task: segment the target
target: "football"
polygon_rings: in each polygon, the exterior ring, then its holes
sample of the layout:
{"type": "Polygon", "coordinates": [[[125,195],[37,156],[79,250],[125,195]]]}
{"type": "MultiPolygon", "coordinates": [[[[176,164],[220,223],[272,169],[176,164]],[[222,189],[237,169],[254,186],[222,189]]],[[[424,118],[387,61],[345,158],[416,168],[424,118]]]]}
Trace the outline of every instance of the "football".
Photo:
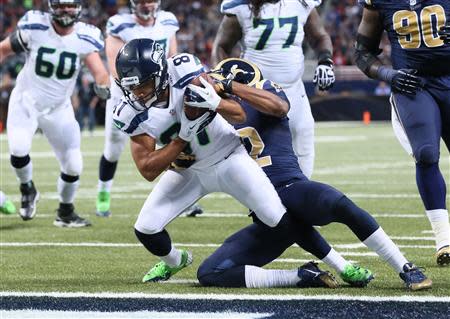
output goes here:
{"type": "MultiPolygon", "coordinates": [[[[210,110],[203,108],[191,107],[185,104],[184,105],[184,110],[186,117],[190,120],[194,120],[198,118],[207,112],[211,112],[210,110]]],[[[213,80],[212,79],[206,72],[202,73],[198,76],[193,79],[193,80],[189,83],[194,85],[203,87],[202,83],[200,81],[199,77],[202,77],[208,81],[209,83],[214,84],[213,80]]],[[[184,99],[189,98],[187,95],[189,94],[189,90],[186,90],[185,93],[184,99]]]]}

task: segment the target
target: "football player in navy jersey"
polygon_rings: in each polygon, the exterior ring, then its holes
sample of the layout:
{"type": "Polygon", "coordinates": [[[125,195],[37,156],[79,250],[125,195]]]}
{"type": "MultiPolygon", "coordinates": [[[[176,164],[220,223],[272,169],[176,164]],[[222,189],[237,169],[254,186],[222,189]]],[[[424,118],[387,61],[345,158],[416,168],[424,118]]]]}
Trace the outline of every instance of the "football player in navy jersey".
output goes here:
{"type": "MultiPolygon", "coordinates": [[[[341,192],[328,185],[308,180],[301,171],[292,147],[288,119],[286,115],[289,109],[289,102],[281,87],[268,80],[259,80],[260,72],[256,66],[244,60],[238,59],[227,59],[218,64],[212,74],[219,81],[218,85],[222,91],[238,101],[237,107],[242,107],[246,115],[245,122],[234,126],[240,134],[249,153],[260,165],[275,187],[289,214],[303,225],[326,225],[332,222],[337,222],[347,225],[363,243],[391,265],[398,273],[409,289],[414,290],[430,288],[432,283],[419,269],[407,260],[371,215],[357,206],[341,192]]],[[[256,220],[253,224],[248,226],[229,237],[219,249],[203,262],[198,271],[198,278],[201,284],[207,286],[238,287],[260,287],[262,282],[267,282],[267,270],[259,268],[276,258],[295,242],[310,252],[317,241],[323,240],[320,235],[311,230],[307,232],[298,232],[290,238],[277,233],[256,220]]],[[[187,102],[190,106],[207,108],[207,89],[189,85],[188,87],[199,95],[198,102],[187,102]]],[[[341,272],[345,272],[345,261],[334,258],[334,268],[341,272]]],[[[330,247],[329,252],[317,257],[327,263],[334,252],[330,247]]],[[[226,119],[229,114],[218,112],[226,119]]]]}
{"type": "Polygon", "coordinates": [[[446,205],[446,184],[439,168],[440,146],[441,136],[448,148],[450,141],[450,2],[446,0],[401,0],[397,1],[375,0],[358,0],[364,7],[363,15],[356,41],[355,59],[358,66],[369,77],[391,83],[393,93],[391,97],[393,124],[395,133],[403,147],[414,158],[416,166],[416,183],[435,236],[436,246],[436,263],[441,266],[450,265],[450,228],[448,212],[446,205]],[[386,30],[392,47],[391,51],[392,67],[383,65],[377,56],[381,51],[379,48],[381,33],[386,30]]]}

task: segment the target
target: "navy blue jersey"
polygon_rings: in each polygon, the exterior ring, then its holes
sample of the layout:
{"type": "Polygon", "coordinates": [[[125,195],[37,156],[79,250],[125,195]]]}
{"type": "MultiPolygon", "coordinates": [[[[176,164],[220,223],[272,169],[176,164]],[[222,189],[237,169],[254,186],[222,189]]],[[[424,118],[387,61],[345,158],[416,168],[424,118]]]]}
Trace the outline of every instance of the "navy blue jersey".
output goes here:
{"type": "MultiPolygon", "coordinates": [[[[235,126],[243,140],[245,146],[250,155],[257,161],[271,181],[274,186],[276,187],[295,178],[305,178],[301,171],[295,154],[292,147],[292,140],[287,117],[280,118],[272,116],[259,112],[248,103],[244,101],[239,101],[247,114],[246,122],[235,126]]],[[[287,98],[281,87],[268,80],[264,80],[256,84],[256,86],[275,94],[289,103],[287,98]]]]}
{"type": "Polygon", "coordinates": [[[368,8],[377,10],[380,15],[380,21],[387,32],[391,45],[391,58],[394,69],[400,69],[404,68],[417,69],[421,75],[427,76],[441,76],[450,74],[450,45],[445,45],[438,35],[438,30],[445,24],[447,19],[450,19],[450,0],[357,0],[368,8]]]}

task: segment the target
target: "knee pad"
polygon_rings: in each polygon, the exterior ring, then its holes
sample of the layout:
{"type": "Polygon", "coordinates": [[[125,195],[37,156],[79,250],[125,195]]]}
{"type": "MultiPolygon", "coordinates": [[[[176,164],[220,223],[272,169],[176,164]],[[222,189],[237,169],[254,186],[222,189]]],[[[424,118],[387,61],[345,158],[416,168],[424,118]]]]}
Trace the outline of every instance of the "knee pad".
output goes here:
{"type": "Polygon", "coordinates": [[[77,176],[81,175],[82,169],[82,157],[80,149],[70,149],[64,154],[63,158],[60,159],[61,170],[64,174],[72,176],[77,176]]]}
{"type": "Polygon", "coordinates": [[[12,155],[11,154],[10,159],[11,164],[14,168],[19,169],[25,167],[31,160],[29,155],[28,155],[21,157],[20,157],[12,155]]]}
{"type": "Polygon", "coordinates": [[[430,165],[438,162],[439,160],[439,149],[429,144],[427,144],[422,146],[414,153],[415,157],[417,163],[420,164],[430,165]]]}
{"type": "Polygon", "coordinates": [[[63,181],[67,183],[74,183],[79,180],[79,175],[68,175],[64,173],[60,173],[62,174],[60,176],[63,181]]]}

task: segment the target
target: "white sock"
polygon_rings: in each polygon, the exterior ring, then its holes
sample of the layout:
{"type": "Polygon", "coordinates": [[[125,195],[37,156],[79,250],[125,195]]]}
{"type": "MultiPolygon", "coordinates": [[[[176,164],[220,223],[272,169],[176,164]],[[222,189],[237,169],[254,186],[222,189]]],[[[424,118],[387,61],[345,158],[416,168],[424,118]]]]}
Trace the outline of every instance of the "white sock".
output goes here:
{"type": "Polygon", "coordinates": [[[450,245],[450,230],[449,215],[447,209],[436,209],[434,210],[427,210],[426,213],[429,220],[432,228],[435,235],[436,247],[436,251],[443,247],[450,245]]]}
{"type": "Polygon", "coordinates": [[[1,190],[0,192],[0,206],[3,206],[6,201],[6,196],[1,190]]]}
{"type": "Polygon", "coordinates": [[[27,165],[21,168],[13,168],[16,174],[17,178],[21,184],[24,184],[30,182],[32,179],[32,162],[30,161],[27,165]]]}
{"type": "Polygon", "coordinates": [[[181,263],[182,258],[182,254],[181,250],[178,249],[173,246],[172,246],[171,250],[168,255],[160,257],[161,260],[171,267],[175,267],[180,265],[181,263]]]}
{"type": "Polygon", "coordinates": [[[113,179],[110,179],[112,180],[104,181],[98,180],[98,189],[99,193],[101,191],[111,192],[112,185],[113,183],[113,179]]]}
{"type": "Polygon", "coordinates": [[[245,280],[247,288],[259,288],[282,287],[292,287],[296,285],[299,281],[298,270],[280,270],[264,269],[256,266],[246,265],[245,268],[245,280]]]}
{"type": "Polygon", "coordinates": [[[395,269],[397,273],[403,272],[403,265],[408,262],[399,249],[391,239],[387,235],[380,226],[376,231],[367,238],[363,243],[370,249],[375,252],[383,259],[387,262],[395,269]]]}
{"type": "Polygon", "coordinates": [[[79,185],[79,180],[75,181],[76,182],[70,183],[65,181],[60,177],[59,176],[57,183],[57,189],[59,196],[59,201],[62,203],[68,204],[73,203],[75,196],[77,190],[79,185]]]}
{"type": "Polygon", "coordinates": [[[349,264],[351,264],[347,261],[338,253],[332,248],[328,254],[322,259],[323,262],[333,268],[339,273],[340,273],[344,272],[345,266],[349,264]]]}

